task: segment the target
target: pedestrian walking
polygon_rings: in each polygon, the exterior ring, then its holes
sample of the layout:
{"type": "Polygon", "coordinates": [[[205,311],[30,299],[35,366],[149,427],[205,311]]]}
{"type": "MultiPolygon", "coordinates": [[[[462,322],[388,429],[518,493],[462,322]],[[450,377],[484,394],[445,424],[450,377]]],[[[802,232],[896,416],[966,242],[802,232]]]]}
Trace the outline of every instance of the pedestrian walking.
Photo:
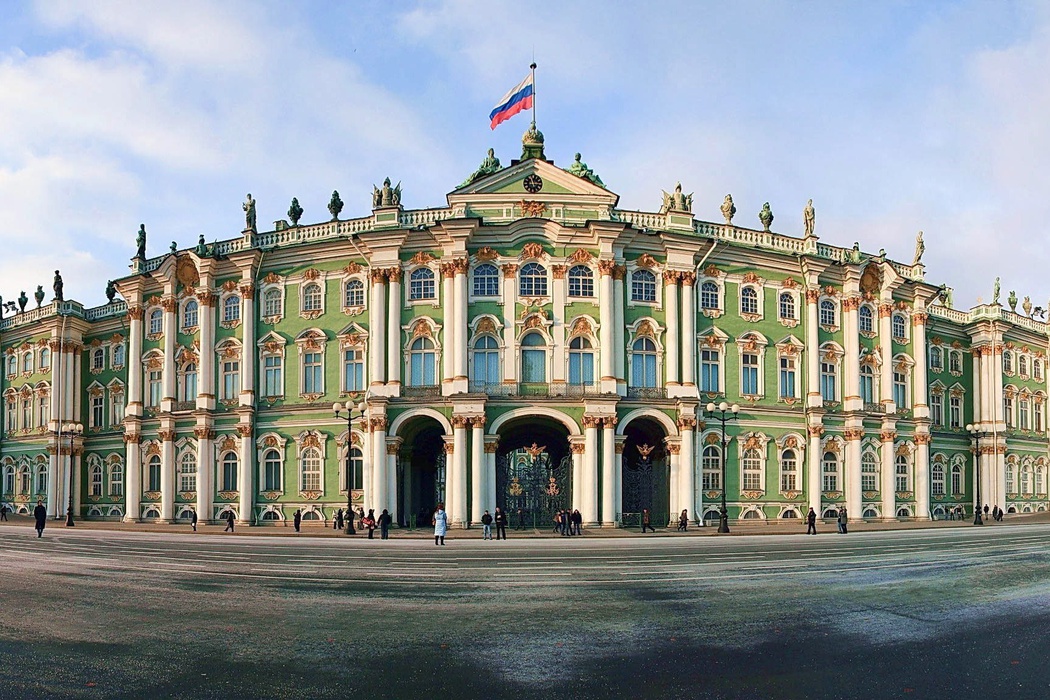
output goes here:
{"type": "Polygon", "coordinates": [[[387,509],[383,509],[383,510],[379,517],[378,522],[381,534],[381,539],[388,539],[390,526],[392,518],[387,509]]]}
{"type": "Polygon", "coordinates": [[[348,508],[346,512],[346,534],[351,535],[356,534],[354,523],[354,518],[355,514],[353,508],[348,508]]]}
{"type": "Polygon", "coordinates": [[[193,531],[196,532],[197,530],[198,516],[196,510],[191,511],[190,521],[193,531]]]}
{"type": "Polygon", "coordinates": [[[985,518],[987,518],[989,514],[989,507],[986,503],[983,508],[985,518]]]}
{"type": "Polygon", "coordinates": [[[443,503],[438,503],[437,508],[432,518],[432,523],[434,527],[434,533],[435,545],[439,545],[443,546],[448,525],[447,516],[443,503]]]}
{"type": "Polygon", "coordinates": [[[301,531],[302,513],[301,509],[297,509],[294,514],[293,519],[293,524],[295,532],[298,533],[301,531]]]}
{"type": "Polygon", "coordinates": [[[816,514],[813,508],[811,507],[806,517],[807,527],[807,534],[816,534],[816,514]]]}
{"type": "Polygon", "coordinates": [[[369,509],[367,515],[362,520],[362,526],[368,531],[368,539],[374,539],[374,531],[376,527],[376,522],[374,514],[374,509],[369,509]]]}
{"type": "Polygon", "coordinates": [[[553,530],[554,533],[558,533],[560,530],[561,522],[560,524],[561,516],[561,511],[554,513],[553,520],[554,525],[553,530]]]}
{"type": "Polygon", "coordinates": [[[0,505],[0,521],[8,521],[7,513],[9,509],[6,504],[2,504],[4,505],[0,505]]]}
{"type": "Polygon", "coordinates": [[[575,535],[580,536],[582,535],[582,516],[579,510],[577,509],[572,512],[572,523],[575,531],[575,535]]]}
{"type": "Polygon", "coordinates": [[[46,525],[47,513],[46,509],[43,504],[42,500],[38,500],[37,505],[34,510],[35,527],[38,534],[38,538],[41,537],[46,525]]]}
{"type": "Polygon", "coordinates": [[[228,510],[226,513],[226,518],[227,524],[224,532],[234,532],[234,521],[235,523],[234,515],[232,510],[228,510]]]}
{"type": "Polygon", "coordinates": [[[650,531],[655,533],[655,528],[652,527],[651,522],[651,518],[650,513],[648,509],[643,509],[642,516],[642,534],[646,533],[647,529],[650,531]]]}
{"type": "Polygon", "coordinates": [[[493,518],[489,511],[485,510],[481,520],[483,527],[483,540],[492,540],[492,528],[493,518]]]}
{"type": "Polygon", "coordinates": [[[339,530],[343,530],[343,523],[344,519],[343,512],[342,508],[339,508],[336,513],[334,521],[334,529],[339,530]]]}
{"type": "MultiPolygon", "coordinates": [[[[357,511],[357,519],[359,523],[363,523],[364,518],[365,514],[364,510],[362,506],[358,506],[357,511]]],[[[363,527],[360,528],[363,529],[363,527]]]]}
{"type": "Polygon", "coordinates": [[[501,508],[496,507],[494,520],[496,527],[496,539],[499,540],[502,534],[502,539],[506,541],[507,515],[501,508]]]}
{"type": "Polygon", "coordinates": [[[517,508],[518,523],[517,530],[525,530],[525,525],[524,512],[522,508],[517,508]]]}
{"type": "Polygon", "coordinates": [[[679,517],[677,531],[685,532],[687,529],[689,520],[688,517],[688,509],[683,509],[679,517]]]}
{"type": "Polygon", "coordinates": [[[842,534],[847,534],[848,530],[847,523],[848,525],[848,516],[846,507],[844,505],[839,509],[837,517],[839,532],[842,534]]]}

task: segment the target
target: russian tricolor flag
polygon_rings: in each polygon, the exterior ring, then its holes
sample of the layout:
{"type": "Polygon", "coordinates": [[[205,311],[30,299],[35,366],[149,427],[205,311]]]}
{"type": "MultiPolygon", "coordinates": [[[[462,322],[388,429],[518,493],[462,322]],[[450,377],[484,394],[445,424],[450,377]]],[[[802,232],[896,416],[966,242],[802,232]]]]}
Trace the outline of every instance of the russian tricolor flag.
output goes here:
{"type": "Polygon", "coordinates": [[[533,73],[530,73],[523,81],[506,93],[490,114],[490,128],[495,130],[496,126],[522,111],[532,108],[534,96],[534,80],[533,73]]]}

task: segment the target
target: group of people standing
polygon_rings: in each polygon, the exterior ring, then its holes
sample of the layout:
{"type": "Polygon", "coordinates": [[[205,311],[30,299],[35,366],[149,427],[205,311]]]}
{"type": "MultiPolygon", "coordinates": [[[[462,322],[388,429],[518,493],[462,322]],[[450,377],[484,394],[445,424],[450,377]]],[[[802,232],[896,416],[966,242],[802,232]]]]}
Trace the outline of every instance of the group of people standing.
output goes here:
{"type": "Polygon", "coordinates": [[[553,532],[559,533],[563,536],[577,536],[582,535],[582,516],[579,510],[559,510],[553,517],[554,527],[553,532]]]}
{"type": "Polygon", "coordinates": [[[483,539],[492,540],[492,526],[495,525],[496,529],[496,540],[502,539],[507,540],[506,531],[508,518],[505,512],[501,508],[497,507],[494,516],[486,509],[481,520],[483,527],[483,539]]]}
{"type": "MultiPolygon", "coordinates": [[[[994,521],[1001,522],[1004,516],[1004,511],[996,505],[991,508],[991,516],[994,521]]],[[[989,507],[986,503],[983,508],[985,518],[989,517],[989,507]]]]}

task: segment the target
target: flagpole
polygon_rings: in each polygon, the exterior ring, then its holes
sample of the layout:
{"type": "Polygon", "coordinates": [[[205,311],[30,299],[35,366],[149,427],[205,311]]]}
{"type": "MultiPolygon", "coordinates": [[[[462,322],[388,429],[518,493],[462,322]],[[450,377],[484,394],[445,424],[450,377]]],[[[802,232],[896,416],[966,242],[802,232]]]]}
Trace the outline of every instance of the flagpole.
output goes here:
{"type": "Polygon", "coordinates": [[[536,124],[536,96],[535,75],[535,71],[537,64],[533,61],[530,65],[533,88],[532,120],[532,125],[535,130],[536,124]]]}

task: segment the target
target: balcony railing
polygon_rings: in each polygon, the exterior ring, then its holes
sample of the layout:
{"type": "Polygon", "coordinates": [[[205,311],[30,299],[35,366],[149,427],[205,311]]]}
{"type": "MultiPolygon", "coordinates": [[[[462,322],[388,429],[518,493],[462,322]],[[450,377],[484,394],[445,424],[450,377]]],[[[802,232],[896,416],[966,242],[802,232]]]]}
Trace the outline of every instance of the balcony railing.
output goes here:
{"type": "Polygon", "coordinates": [[[416,398],[423,397],[436,397],[441,396],[441,387],[438,385],[433,385],[429,386],[402,386],[402,392],[403,396],[416,398]]]}
{"type": "Polygon", "coordinates": [[[559,383],[555,384],[541,383],[493,383],[472,382],[468,390],[472,393],[482,393],[496,397],[513,397],[511,396],[562,398],[576,398],[601,394],[601,388],[596,384],[567,384],[559,383]]]}
{"type": "Polygon", "coordinates": [[[630,398],[645,399],[667,399],[667,390],[663,387],[632,387],[628,386],[627,395],[630,398]]]}
{"type": "Polygon", "coordinates": [[[864,411],[870,413],[882,414],[886,412],[885,411],[883,404],[879,403],[864,403],[864,411]]]}

